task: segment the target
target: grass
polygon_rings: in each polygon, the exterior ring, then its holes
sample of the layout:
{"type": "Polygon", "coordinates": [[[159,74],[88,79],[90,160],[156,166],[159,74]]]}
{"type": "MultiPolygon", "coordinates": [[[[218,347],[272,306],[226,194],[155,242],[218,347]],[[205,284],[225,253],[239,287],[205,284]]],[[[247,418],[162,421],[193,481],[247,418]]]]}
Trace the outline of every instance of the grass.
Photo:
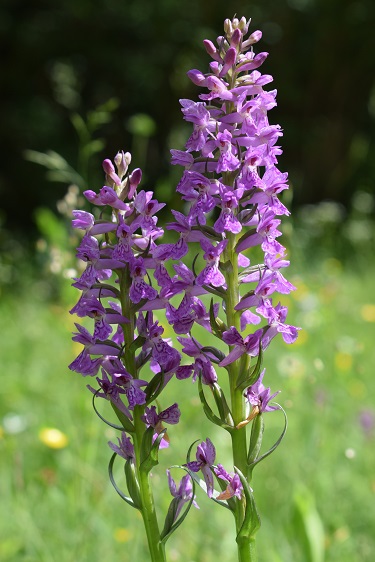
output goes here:
{"type": "MultiPolygon", "coordinates": [[[[375,349],[374,344],[375,299],[373,291],[374,264],[360,274],[345,267],[332,257],[313,267],[294,264],[295,275],[289,275],[298,288],[298,292],[282,300],[290,307],[290,321],[304,327],[296,345],[288,347],[278,338],[264,356],[272,391],[282,389],[279,400],[288,413],[289,427],[286,438],[276,452],[255,470],[253,488],[263,522],[258,537],[260,562],[371,562],[375,551],[374,525],[375,461],[373,415],[375,349]]],[[[0,486],[1,504],[0,533],[0,558],[3,562],[148,561],[140,517],[116,495],[108,481],[106,467],[111,453],[105,442],[116,437],[94,414],[84,379],[66,368],[79,351],[69,340],[74,321],[63,307],[44,303],[42,289],[31,286],[16,298],[3,298],[0,305],[2,376],[0,391],[0,486]],[[46,428],[57,428],[62,434],[44,432],[46,428]]],[[[199,511],[193,509],[184,523],[167,544],[170,561],[192,562],[235,561],[231,514],[213,504],[198,491],[199,511]]],[[[170,498],[166,492],[165,468],[184,462],[187,448],[195,439],[211,437],[218,449],[218,463],[230,464],[227,435],[203,418],[195,384],[172,380],[162,406],[178,399],[184,413],[179,426],[170,428],[171,447],[165,451],[153,477],[159,507],[165,514],[170,498]]],[[[272,444],[282,427],[282,415],[277,412],[266,416],[266,442],[272,444]]],[[[120,485],[122,477],[120,462],[115,471],[120,485]]]]}

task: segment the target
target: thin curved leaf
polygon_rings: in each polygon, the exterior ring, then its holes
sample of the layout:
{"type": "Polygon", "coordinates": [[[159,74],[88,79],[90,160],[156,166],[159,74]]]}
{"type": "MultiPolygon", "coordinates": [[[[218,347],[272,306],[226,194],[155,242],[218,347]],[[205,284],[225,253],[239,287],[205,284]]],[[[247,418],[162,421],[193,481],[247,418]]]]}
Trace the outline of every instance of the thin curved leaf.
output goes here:
{"type": "Polygon", "coordinates": [[[128,496],[125,495],[118,487],[115,481],[113,474],[113,467],[114,461],[117,455],[118,454],[114,452],[110,460],[108,468],[109,473],[109,477],[112,485],[120,497],[133,508],[140,509],[140,507],[136,506],[132,499],[128,496]]]}

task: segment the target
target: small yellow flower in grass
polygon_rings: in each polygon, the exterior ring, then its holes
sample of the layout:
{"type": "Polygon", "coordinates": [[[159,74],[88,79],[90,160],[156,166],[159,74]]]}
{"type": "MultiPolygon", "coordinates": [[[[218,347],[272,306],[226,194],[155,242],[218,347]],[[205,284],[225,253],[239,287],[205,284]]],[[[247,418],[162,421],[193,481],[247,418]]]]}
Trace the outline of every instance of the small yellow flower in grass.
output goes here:
{"type": "Polygon", "coordinates": [[[117,542],[121,543],[125,543],[132,539],[133,534],[129,529],[125,528],[116,528],[114,531],[114,538],[117,542]]]}
{"type": "Polygon", "coordinates": [[[68,439],[66,435],[57,428],[42,428],[39,433],[39,438],[42,443],[48,447],[54,449],[61,449],[66,447],[68,443],[68,439]]]}
{"type": "Polygon", "coordinates": [[[366,304],[362,306],[361,311],[361,315],[363,319],[367,322],[375,322],[375,305],[373,304],[366,304]]]}
{"type": "Polygon", "coordinates": [[[353,364],[353,356],[350,354],[346,352],[339,352],[335,354],[335,364],[337,368],[341,371],[347,371],[351,369],[353,364]]]}

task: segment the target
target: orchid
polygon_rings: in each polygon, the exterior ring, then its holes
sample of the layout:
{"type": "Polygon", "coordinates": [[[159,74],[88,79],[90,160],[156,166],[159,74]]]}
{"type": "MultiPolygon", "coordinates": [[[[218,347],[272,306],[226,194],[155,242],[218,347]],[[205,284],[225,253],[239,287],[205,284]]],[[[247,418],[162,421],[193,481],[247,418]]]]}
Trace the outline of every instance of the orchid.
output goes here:
{"type": "Polygon", "coordinates": [[[72,339],[84,347],[68,368],[85,376],[95,377],[98,388],[89,385],[95,411],[103,421],[121,433],[117,444],[108,442],[113,454],[108,467],[111,481],[123,501],[141,512],[152,562],[165,562],[165,542],[184,520],[195,501],[195,485],[202,487],[209,499],[229,509],[234,518],[239,562],[256,562],[255,536],[260,524],[252,486],[253,469],[276,449],[286,432],[286,412],[272,400],[279,394],[263,384],[266,369],[261,367],[266,350],[276,336],[289,345],[296,340],[299,328],[287,323],[287,307],[273,298],[278,294],[287,295],[296,288],[280,273],[289,266],[285,247],[279,242],[281,219],[290,213],[279,198],[287,188],[287,174],[278,170],[279,141],[283,134],[282,128],[269,122],[268,113],[276,104],[276,90],[264,90],[273,78],[259,70],[269,53],[254,53],[253,46],[262,38],[259,30],[247,36],[250,20],[233,18],[224,22],[224,36],[218,37],[217,44],[205,39],[204,46],[212,60],[206,73],[193,69],[187,73],[194,85],[204,89],[197,100],[180,99],[183,117],[193,128],[183,150],[171,149],[171,164],[183,168],[176,190],[185,204],[183,210],[171,210],[171,219],[165,227],[171,236],[164,242],[164,230],[159,224],[158,213],[165,205],[156,199],[153,192],[140,188],[143,173],[138,167],[131,171],[131,154],[122,151],[103,162],[105,185],[97,191],[85,190],[85,198],[100,209],[99,213],[74,210],[73,227],[84,233],[76,255],[86,266],[73,285],[82,292],[71,312],[92,323],[92,331],[79,323],[72,339]],[[189,460],[193,445],[187,448],[187,459],[173,466],[186,472],[178,486],[167,470],[171,499],[163,530],[159,528],[150,472],[158,465],[160,452],[171,443],[164,423],[176,427],[184,413],[177,398],[171,406],[163,405],[163,391],[173,378],[177,388],[190,376],[197,388],[205,416],[231,436],[232,466],[228,472],[221,463],[214,465],[218,451],[209,436],[197,444],[195,460],[189,460]],[[275,445],[261,454],[265,417],[276,410],[284,414],[284,427],[275,445]],[[113,477],[113,464],[117,455],[124,460],[127,495],[121,491],[113,477]],[[114,424],[101,415],[96,402],[110,405],[119,422],[114,424]],[[191,250],[195,254],[189,267],[182,261],[191,250]],[[165,338],[164,332],[170,325],[175,337],[165,338]]]}

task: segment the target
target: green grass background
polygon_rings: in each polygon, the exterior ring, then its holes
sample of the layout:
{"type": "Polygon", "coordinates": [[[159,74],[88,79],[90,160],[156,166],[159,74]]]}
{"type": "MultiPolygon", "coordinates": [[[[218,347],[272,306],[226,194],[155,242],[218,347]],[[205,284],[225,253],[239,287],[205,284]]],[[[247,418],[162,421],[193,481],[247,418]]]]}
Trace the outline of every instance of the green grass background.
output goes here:
{"type": "MultiPolygon", "coordinates": [[[[297,250],[291,256],[293,265],[288,277],[297,285],[297,292],[281,300],[290,306],[289,321],[303,327],[296,345],[286,346],[278,336],[265,354],[264,364],[272,391],[283,390],[277,398],[288,413],[289,425],[286,437],[276,452],[258,466],[254,473],[253,487],[262,522],[258,537],[259,562],[373,562],[375,554],[375,471],[374,428],[364,431],[360,416],[374,414],[375,376],[374,324],[375,320],[374,263],[358,268],[330,256],[314,262],[297,250]]],[[[106,443],[115,437],[115,431],[105,426],[92,411],[91,395],[84,385],[89,382],[66,367],[80,350],[70,339],[74,319],[68,313],[69,305],[45,303],[43,282],[33,281],[15,296],[2,297],[0,306],[1,360],[0,417],[0,559],[4,562],[45,562],[148,561],[140,515],[119,498],[108,481],[107,466],[111,453],[106,443]],[[68,443],[60,449],[52,449],[40,438],[43,428],[57,428],[67,437],[68,443]]],[[[217,462],[230,466],[229,442],[225,431],[213,426],[204,418],[197,394],[197,385],[187,381],[172,380],[161,402],[163,408],[178,400],[183,413],[180,424],[170,428],[171,447],[161,454],[161,464],[152,472],[161,525],[170,500],[165,473],[169,466],[185,462],[186,450],[194,440],[210,437],[218,448],[217,462]]],[[[192,509],[187,519],[167,543],[168,560],[190,562],[236,561],[232,515],[209,500],[198,489],[199,510],[192,509]]],[[[266,414],[265,442],[271,444],[281,430],[283,422],[281,412],[266,414]]],[[[119,462],[115,471],[119,485],[123,484],[123,472],[119,462]]],[[[78,295],[69,292],[71,304],[78,295]]],[[[178,479],[183,475],[174,470],[174,476],[178,479]]]]}

